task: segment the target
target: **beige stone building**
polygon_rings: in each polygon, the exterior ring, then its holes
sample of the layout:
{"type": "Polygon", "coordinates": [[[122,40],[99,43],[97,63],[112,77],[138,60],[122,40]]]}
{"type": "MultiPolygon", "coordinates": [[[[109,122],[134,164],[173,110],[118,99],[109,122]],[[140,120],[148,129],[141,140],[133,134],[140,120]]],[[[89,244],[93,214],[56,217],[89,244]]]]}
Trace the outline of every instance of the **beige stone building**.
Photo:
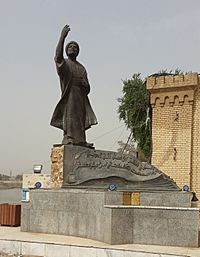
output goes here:
{"type": "Polygon", "coordinates": [[[160,169],[174,179],[181,188],[185,185],[189,186],[191,190],[196,192],[198,197],[200,198],[200,84],[199,75],[196,73],[192,73],[187,75],[173,75],[154,77],[149,77],[147,80],[147,89],[151,92],[152,120],[152,139],[153,143],[152,164],[160,169]]]}

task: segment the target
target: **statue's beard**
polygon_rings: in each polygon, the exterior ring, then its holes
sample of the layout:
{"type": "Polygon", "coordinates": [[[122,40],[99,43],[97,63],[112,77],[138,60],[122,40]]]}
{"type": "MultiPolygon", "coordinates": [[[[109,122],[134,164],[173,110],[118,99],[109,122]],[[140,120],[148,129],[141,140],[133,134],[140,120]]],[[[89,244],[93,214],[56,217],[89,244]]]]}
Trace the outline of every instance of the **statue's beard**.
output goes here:
{"type": "Polygon", "coordinates": [[[69,52],[67,54],[68,57],[75,58],[79,55],[77,54],[79,53],[69,52]]]}

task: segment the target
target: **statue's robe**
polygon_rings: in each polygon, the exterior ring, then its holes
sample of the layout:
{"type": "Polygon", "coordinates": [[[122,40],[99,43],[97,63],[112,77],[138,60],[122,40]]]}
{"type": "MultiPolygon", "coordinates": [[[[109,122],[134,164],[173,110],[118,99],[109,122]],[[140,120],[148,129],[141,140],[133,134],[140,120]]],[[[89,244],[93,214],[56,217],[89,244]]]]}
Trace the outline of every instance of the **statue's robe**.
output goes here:
{"type": "Polygon", "coordinates": [[[63,59],[59,62],[55,57],[56,66],[57,70],[60,80],[61,91],[62,93],[61,98],[56,107],[51,120],[50,124],[53,126],[63,130],[64,132],[65,142],[66,144],[66,137],[69,143],[75,144],[86,143],[85,135],[85,131],[93,125],[97,124],[97,120],[89,101],[88,96],[87,96],[90,90],[90,86],[87,77],[87,73],[83,65],[76,61],[73,61],[69,59],[63,59]]]}

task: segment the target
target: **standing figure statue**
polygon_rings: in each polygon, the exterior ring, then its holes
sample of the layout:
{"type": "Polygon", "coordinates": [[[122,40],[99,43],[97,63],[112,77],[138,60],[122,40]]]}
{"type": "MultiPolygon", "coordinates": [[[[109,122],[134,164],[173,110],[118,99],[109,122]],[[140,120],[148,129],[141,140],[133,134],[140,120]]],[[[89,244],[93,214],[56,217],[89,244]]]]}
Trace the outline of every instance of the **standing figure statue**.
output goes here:
{"type": "Polygon", "coordinates": [[[79,46],[77,42],[73,41],[69,42],[66,46],[65,50],[68,58],[64,59],[63,55],[64,43],[65,39],[69,33],[70,29],[69,25],[66,25],[62,30],[61,34],[56,50],[55,61],[57,70],[60,80],[61,91],[62,93],[61,98],[56,107],[51,120],[50,124],[53,126],[63,130],[64,134],[62,144],[70,144],[83,146],[93,148],[92,144],[86,143],[86,138],[85,131],[93,125],[97,124],[97,120],[95,115],[89,102],[88,95],[90,91],[90,87],[88,79],[86,70],[83,65],[79,63],[76,59],[79,53],[79,46]]]}

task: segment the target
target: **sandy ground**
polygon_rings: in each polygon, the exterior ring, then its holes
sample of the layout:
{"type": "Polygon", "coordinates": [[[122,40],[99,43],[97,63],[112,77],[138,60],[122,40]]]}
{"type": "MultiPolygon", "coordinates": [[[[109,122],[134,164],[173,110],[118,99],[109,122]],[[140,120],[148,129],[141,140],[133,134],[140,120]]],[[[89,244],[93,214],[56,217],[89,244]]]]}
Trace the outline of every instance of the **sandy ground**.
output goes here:
{"type": "Polygon", "coordinates": [[[20,181],[0,181],[0,189],[6,189],[17,188],[21,188],[22,186],[22,182],[20,181]]]}

